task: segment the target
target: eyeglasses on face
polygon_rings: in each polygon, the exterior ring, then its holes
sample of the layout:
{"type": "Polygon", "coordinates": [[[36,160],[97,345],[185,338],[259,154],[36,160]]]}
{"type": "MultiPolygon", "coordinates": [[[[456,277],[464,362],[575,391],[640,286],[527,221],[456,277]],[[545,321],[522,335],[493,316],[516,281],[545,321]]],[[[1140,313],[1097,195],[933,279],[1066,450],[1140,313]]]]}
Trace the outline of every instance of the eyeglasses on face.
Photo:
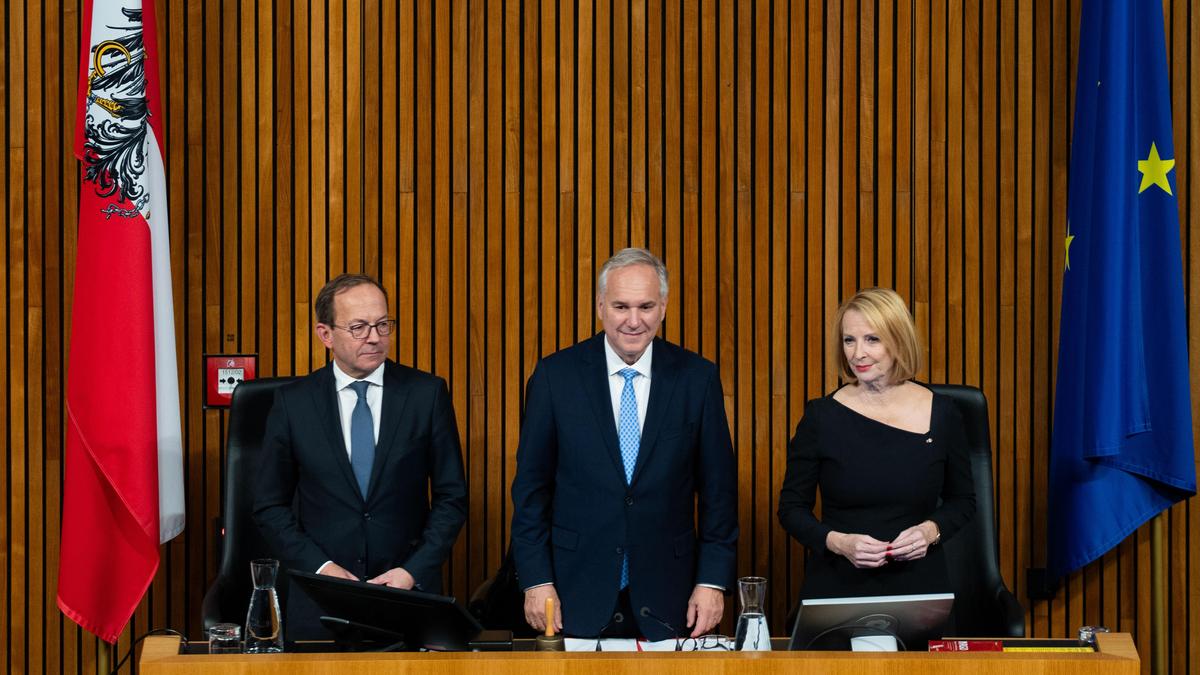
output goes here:
{"type": "Polygon", "coordinates": [[[350,334],[353,339],[365,339],[369,334],[371,329],[374,329],[381,338],[389,335],[395,327],[398,322],[394,319],[384,319],[374,324],[370,324],[363,322],[358,322],[343,326],[335,324],[330,325],[334,328],[344,330],[350,334]]]}

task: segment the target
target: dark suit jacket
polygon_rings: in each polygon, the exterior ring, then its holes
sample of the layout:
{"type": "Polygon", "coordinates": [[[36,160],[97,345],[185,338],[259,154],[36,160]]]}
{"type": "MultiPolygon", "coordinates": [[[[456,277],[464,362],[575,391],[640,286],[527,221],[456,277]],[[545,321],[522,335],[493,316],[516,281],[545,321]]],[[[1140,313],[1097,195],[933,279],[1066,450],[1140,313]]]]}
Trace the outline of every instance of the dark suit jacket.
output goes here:
{"type": "MultiPolygon", "coordinates": [[[[513,489],[512,547],[521,588],[553,581],[562,603],[565,633],[582,636],[595,636],[610,619],[616,602],[623,554],[629,551],[630,595],[635,614],[645,607],[683,632],[687,602],[697,582],[733,589],[737,538],[736,471],[718,371],[713,363],[658,338],[654,342],[648,408],[632,482],[627,486],[620,453],[601,334],[540,360],[529,381],[513,489]]],[[[671,631],[640,615],[635,617],[644,636],[664,640],[671,631]]]]}
{"type": "MultiPolygon", "coordinates": [[[[330,559],[365,581],[398,565],[409,571],[423,591],[441,593],[441,568],[465,519],[467,495],[457,426],[445,382],[441,378],[388,361],[385,366],[380,433],[367,496],[361,494],[350,464],[342,433],[331,364],[279,389],[267,421],[262,454],[260,489],[256,496],[254,519],[284,568],[313,572],[330,559]]],[[[289,640],[326,636],[317,620],[317,607],[293,584],[288,597],[285,626],[289,640]]]]}

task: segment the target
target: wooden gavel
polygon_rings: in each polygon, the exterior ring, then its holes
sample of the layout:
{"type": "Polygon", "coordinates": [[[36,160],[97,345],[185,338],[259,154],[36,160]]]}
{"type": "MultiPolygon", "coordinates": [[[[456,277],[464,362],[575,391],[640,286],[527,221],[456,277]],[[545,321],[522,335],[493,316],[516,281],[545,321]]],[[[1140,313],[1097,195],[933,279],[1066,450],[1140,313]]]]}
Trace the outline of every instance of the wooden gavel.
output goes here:
{"type": "Polygon", "coordinates": [[[538,651],[565,651],[565,642],[562,636],[555,634],[555,625],[554,620],[555,606],[555,602],[553,597],[547,597],[545,601],[544,612],[545,610],[545,628],[544,633],[536,637],[535,646],[538,651]]]}

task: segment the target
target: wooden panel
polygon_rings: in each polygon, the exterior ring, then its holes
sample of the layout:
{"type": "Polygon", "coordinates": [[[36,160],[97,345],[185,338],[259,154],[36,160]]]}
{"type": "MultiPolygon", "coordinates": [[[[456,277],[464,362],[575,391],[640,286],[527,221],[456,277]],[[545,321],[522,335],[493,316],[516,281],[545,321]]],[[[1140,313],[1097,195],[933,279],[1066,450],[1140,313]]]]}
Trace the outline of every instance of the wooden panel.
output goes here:
{"type": "Polygon", "coordinates": [[[558,138],[554,140],[558,146],[557,206],[558,214],[557,250],[558,262],[556,267],[558,294],[556,326],[559,347],[566,347],[577,340],[575,285],[579,270],[575,267],[576,238],[576,213],[573,180],[576,169],[574,148],[575,138],[575,43],[575,11],[571,3],[563,3],[558,12],[558,57],[556,79],[557,99],[558,138]]]}
{"type": "MultiPolygon", "coordinates": [[[[7,86],[6,141],[3,151],[7,174],[0,177],[5,200],[3,212],[7,220],[4,252],[5,280],[0,288],[6,315],[4,334],[5,344],[0,346],[7,382],[19,384],[8,387],[1,403],[6,419],[5,438],[10,448],[20,449],[9,455],[2,498],[6,509],[7,541],[5,556],[7,586],[5,599],[10,607],[24,607],[28,598],[29,544],[28,539],[30,506],[27,485],[28,458],[25,449],[28,440],[25,414],[27,398],[25,382],[29,374],[25,358],[25,240],[29,232],[28,194],[24,187],[25,164],[30,155],[26,135],[29,118],[40,115],[41,101],[28,99],[25,84],[22,80],[7,86]]],[[[6,37],[7,51],[3,62],[9,73],[25,73],[31,60],[27,50],[25,23],[27,8],[23,4],[9,9],[6,37]]],[[[5,618],[7,663],[10,670],[24,670],[31,658],[27,622],[11,615],[5,618]]]]}
{"type": "MultiPolygon", "coordinates": [[[[39,397],[46,401],[38,442],[43,443],[44,465],[40,467],[43,494],[40,500],[42,537],[45,545],[44,577],[42,596],[38,602],[43,611],[45,630],[43,649],[45,673],[53,673],[66,671],[70,658],[66,649],[57,649],[65,628],[74,625],[61,614],[50,610],[55,604],[54,571],[60,562],[60,548],[55,526],[61,519],[61,484],[57,479],[60,474],[62,453],[58,435],[44,432],[62,428],[61,392],[64,383],[62,353],[63,338],[60,329],[63,323],[61,296],[63,284],[63,268],[60,254],[64,233],[59,227],[46,227],[43,220],[43,248],[32,257],[42,268],[43,296],[36,301],[42,309],[44,341],[35,347],[42,353],[44,379],[39,397]],[[58,400],[44,398],[50,391],[58,400]]],[[[45,88],[44,107],[45,138],[58,138],[70,129],[69,120],[61,114],[65,103],[65,51],[62,46],[64,38],[56,26],[61,10],[57,1],[46,3],[41,28],[45,32],[44,65],[45,88]]],[[[45,163],[43,175],[49,178],[51,185],[63,185],[63,170],[75,167],[62,148],[43,142],[45,163]]],[[[161,585],[155,596],[159,602],[165,601],[167,595],[161,585]]]]}
{"type": "Polygon", "coordinates": [[[610,46],[611,70],[610,81],[611,105],[611,154],[612,190],[610,199],[612,205],[611,222],[613,250],[640,245],[638,233],[634,233],[630,227],[630,213],[633,194],[630,183],[631,172],[630,121],[632,100],[630,66],[631,53],[630,0],[611,0],[611,42],[610,46]]]}
{"type": "MultiPolygon", "coordinates": [[[[469,492],[474,495],[486,495],[488,484],[489,425],[478,422],[487,419],[488,384],[487,323],[486,318],[489,302],[486,279],[487,236],[470,234],[486,232],[489,169],[488,154],[487,78],[486,7],[482,2],[466,3],[466,30],[463,36],[467,53],[463,67],[468,76],[467,89],[467,157],[463,158],[468,179],[466,187],[467,209],[467,230],[461,236],[467,249],[465,265],[469,280],[462,290],[467,297],[476,299],[462,307],[466,323],[471,326],[471,337],[462,331],[464,339],[471,344],[464,375],[469,384],[461,394],[467,397],[467,407],[460,431],[468,434],[463,445],[469,492]]],[[[459,545],[465,547],[469,564],[464,572],[476,578],[486,573],[495,557],[490,556],[486,510],[487,498],[471,499],[468,515],[473,534],[459,545]]]]}
{"type": "Polygon", "coordinates": [[[598,265],[595,260],[594,249],[598,236],[596,229],[596,206],[599,196],[595,190],[596,162],[595,102],[597,97],[595,71],[597,54],[596,46],[594,1],[579,0],[576,11],[576,91],[577,99],[574,113],[576,134],[576,170],[573,186],[576,209],[576,256],[574,261],[577,277],[575,336],[581,338],[591,334],[594,325],[593,278],[598,265]]]}
{"type": "MultiPolygon", "coordinates": [[[[305,374],[327,360],[312,332],[312,297],[332,273],[358,269],[381,276],[401,325],[393,357],[447,377],[462,437],[472,498],[470,517],[446,570],[451,592],[463,599],[499,565],[507,542],[512,478],[525,380],[540,356],[595,332],[594,273],[611,252],[631,243],[648,245],[667,260],[673,279],[666,335],[718,362],[738,457],[741,572],[772,576],[771,624],[778,627],[799,585],[805,551],[784,534],[773,516],[786,445],[807,400],[837,383],[826,345],[827,318],[838,302],[862,284],[892,285],[910,302],[927,349],[923,378],[980,385],[990,401],[1001,567],[1026,607],[1032,636],[1067,636],[1084,622],[1132,633],[1142,653],[1149,654],[1149,530],[1145,528],[1067,582],[1052,601],[1027,601],[1025,569],[1045,565],[1045,499],[1079,9],[1079,0],[732,3],[718,0],[346,0],[252,3],[158,0],[170,217],[187,473],[187,530],[164,549],[162,568],[118,648],[150,628],[170,626],[198,636],[200,601],[214,572],[225,415],[201,409],[201,354],[220,351],[258,352],[262,375],[305,374]]],[[[102,648],[54,608],[61,492],[62,396],[73,286],[79,168],[70,146],[76,114],[79,0],[7,1],[0,51],[0,196],[6,225],[1,239],[0,428],[8,448],[0,492],[7,528],[0,551],[1,588],[0,651],[13,672],[93,672],[102,648]]],[[[1200,19],[1185,0],[1164,2],[1191,347],[1200,347],[1200,150],[1200,19]]],[[[1170,672],[1199,671],[1200,502],[1193,498],[1167,515],[1170,672]]]]}
{"type": "Polygon", "coordinates": [[[540,244],[538,251],[540,274],[534,275],[541,295],[538,323],[543,327],[537,352],[553,352],[558,346],[559,285],[557,272],[559,247],[558,234],[560,220],[559,205],[560,197],[557,183],[558,171],[558,52],[553,47],[558,35],[557,8],[552,0],[541,0],[541,5],[536,15],[540,24],[538,36],[546,41],[537,45],[539,56],[539,78],[535,102],[540,114],[535,126],[539,132],[533,136],[538,143],[541,165],[536,182],[537,188],[539,216],[536,221],[540,226],[538,237],[540,244]]]}
{"type": "Polygon", "coordinates": [[[717,8],[714,2],[701,3],[701,31],[698,49],[701,62],[698,85],[701,91],[701,119],[697,142],[701,149],[700,202],[699,223],[692,226],[700,228],[697,274],[700,278],[699,307],[696,320],[700,325],[696,339],[699,352],[711,360],[716,360],[716,347],[717,321],[700,319],[703,317],[717,317],[718,277],[716,263],[717,234],[719,217],[718,206],[718,107],[720,84],[718,72],[717,8]]]}

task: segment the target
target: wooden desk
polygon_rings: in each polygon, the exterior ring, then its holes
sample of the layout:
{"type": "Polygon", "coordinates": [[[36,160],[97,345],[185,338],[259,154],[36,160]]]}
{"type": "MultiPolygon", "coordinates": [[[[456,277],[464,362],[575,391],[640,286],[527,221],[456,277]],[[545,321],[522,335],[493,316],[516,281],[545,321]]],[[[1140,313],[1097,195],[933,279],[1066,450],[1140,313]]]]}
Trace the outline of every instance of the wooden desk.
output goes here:
{"type": "Polygon", "coordinates": [[[1139,658],[1129,633],[1098,634],[1098,653],[936,653],[918,652],[874,654],[847,652],[771,652],[589,653],[486,652],[474,653],[364,653],[248,655],[180,655],[178,637],[153,637],[146,639],[139,662],[143,675],[203,675],[226,673],[265,675],[313,675],[331,673],[350,675],[402,674],[487,675],[691,675],[698,672],[750,674],[789,672],[831,673],[836,675],[947,674],[1011,675],[1015,673],[1040,673],[1048,675],[1137,675],[1140,671],[1139,658]]]}

